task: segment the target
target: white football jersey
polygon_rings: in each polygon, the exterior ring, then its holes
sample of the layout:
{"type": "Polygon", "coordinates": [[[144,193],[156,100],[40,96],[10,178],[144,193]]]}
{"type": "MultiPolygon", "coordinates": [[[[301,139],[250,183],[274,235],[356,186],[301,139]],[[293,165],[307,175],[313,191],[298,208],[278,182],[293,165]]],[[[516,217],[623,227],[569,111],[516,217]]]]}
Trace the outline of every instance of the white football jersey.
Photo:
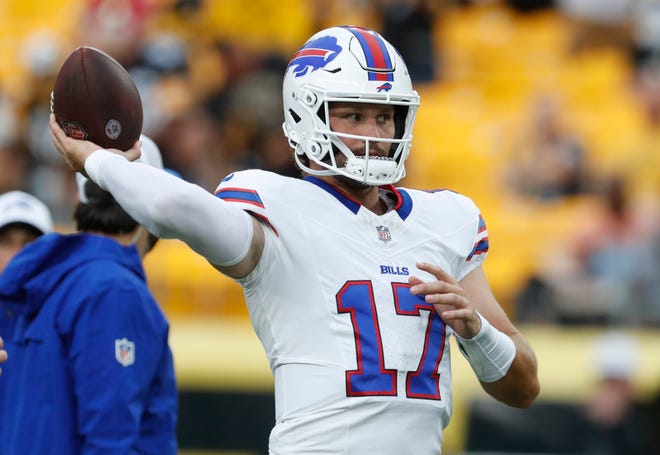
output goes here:
{"type": "Polygon", "coordinates": [[[275,378],[276,422],[270,438],[270,454],[338,454],[349,455],[390,454],[438,454],[451,411],[450,331],[430,305],[409,292],[408,277],[412,274],[429,281],[435,278],[415,268],[418,260],[436,264],[459,280],[482,263],[488,247],[487,232],[477,207],[468,198],[450,191],[428,192],[390,187],[384,188],[395,207],[383,216],[374,214],[343,193],[316,178],[294,179],[255,169],[232,174],[221,182],[215,195],[248,210],[268,225],[264,252],[256,270],[240,281],[244,288],[252,324],[265,349],[275,378]]]}

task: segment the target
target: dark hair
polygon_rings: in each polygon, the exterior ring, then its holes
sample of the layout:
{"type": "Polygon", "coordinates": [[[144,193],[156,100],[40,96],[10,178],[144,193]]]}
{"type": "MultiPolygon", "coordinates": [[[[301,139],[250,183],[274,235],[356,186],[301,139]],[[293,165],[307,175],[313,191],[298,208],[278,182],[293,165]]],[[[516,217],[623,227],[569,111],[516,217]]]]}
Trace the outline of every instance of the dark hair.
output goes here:
{"type": "Polygon", "coordinates": [[[25,231],[30,235],[36,238],[44,234],[41,230],[30,224],[23,222],[13,222],[6,224],[0,228],[0,235],[4,234],[12,229],[21,229],[25,231]]]}
{"type": "Polygon", "coordinates": [[[117,202],[112,195],[101,188],[93,182],[89,180],[85,182],[84,191],[86,196],[87,202],[79,202],[74,210],[73,218],[76,222],[76,227],[78,231],[85,232],[94,231],[109,234],[123,234],[132,232],[137,228],[138,224],[117,202]]]}

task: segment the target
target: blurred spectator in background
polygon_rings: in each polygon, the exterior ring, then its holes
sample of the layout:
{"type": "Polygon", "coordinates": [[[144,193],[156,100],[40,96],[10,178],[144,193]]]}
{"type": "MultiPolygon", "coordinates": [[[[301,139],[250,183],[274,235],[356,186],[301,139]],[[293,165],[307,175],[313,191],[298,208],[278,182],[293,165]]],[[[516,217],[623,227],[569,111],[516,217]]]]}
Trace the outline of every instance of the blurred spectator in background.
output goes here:
{"type": "Polygon", "coordinates": [[[632,47],[635,67],[637,67],[651,60],[660,58],[660,0],[642,0],[634,2],[632,12],[632,47]]]}
{"type": "Polygon", "coordinates": [[[579,138],[567,129],[561,118],[560,106],[558,100],[548,94],[532,101],[529,117],[530,125],[520,127],[522,133],[515,141],[507,161],[506,178],[511,189],[519,195],[540,200],[547,200],[580,194],[588,190],[589,184],[587,158],[587,151],[579,138]]]}
{"type": "Polygon", "coordinates": [[[0,194],[13,190],[27,189],[25,187],[29,170],[29,163],[28,156],[22,149],[19,144],[21,123],[18,113],[18,106],[16,100],[12,100],[0,87],[0,194]]]}
{"type": "Polygon", "coordinates": [[[434,0],[378,0],[382,24],[382,35],[398,49],[406,62],[412,79],[414,83],[424,83],[433,81],[440,66],[440,62],[435,47],[435,25],[442,3],[434,0]]]}
{"type": "Polygon", "coordinates": [[[53,231],[53,221],[48,207],[42,202],[30,194],[20,191],[13,191],[0,195],[0,274],[4,270],[10,260],[27,244],[44,234],[53,231]]]}
{"type": "Polygon", "coordinates": [[[556,0],[557,6],[562,13],[570,20],[572,30],[571,51],[578,53],[586,50],[604,47],[615,48],[626,52],[631,45],[631,16],[635,0],[556,0]]]}
{"type": "Polygon", "coordinates": [[[510,7],[519,12],[524,13],[529,13],[554,7],[557,0],[507,0],[506,2],[510,7]]]}
{"type": "Polygon", "coordinates": [[[313,4],[313,15],[312,28],[318,30],[333,26],[344,24],[360,24],[367,28],[379,29],[382,24],[379,14],[380,3],[384,0],[335,0],[331,1],[323,0],[310,0],[313,4]]]}
{"type": "Polygon", "coordinates": [[[206,110],[198,106],[191,106],[190,109],[170,118],[167,125],[156,137],[161,149],[165,166],[179,172],[185,180],[193,181],[208,190],[213,188],[213,177],[218,170],[225,170],[226,163],[221,153],[221,135],[219,126],[214,117],[206,110]]]}
{"type": "Polygon", "coordinates": [[[632,336],[619,332],[609,332],[599,337],[593,346],[592,359],[596,376],[596,382],[591,395],[585,403],[582,438],[575,443],[576,453],[606,455],[649,455],[650,421],[645,409],[638,403],[634,394],[634,382],[639,356],[639,347],[636,340],[632,336]]]}
{"type": "Polygon", "coordinates": [[[659,47],[657,55],[653,54],[640,58],[634,69],[634,87],[640,103],[641,108],[648,126],[656,131],[660,131],[660,49],[659,47]]]}
{"type": "Polygon", "coordinates": [[[660,47],[653,53],[641,58],[636,64],[633,70],[633,87],[640,109],[640,125],[638,130],[621,149],[616,164],[619,169],[627,175],[636,194],[656,201],[660,200],[660,47]]]}
{"type": "Polygon", "coordinates": [[[284,72],[288,62],[282,55],[267,52],[259,53],[236,44],[224,44],[222,48],[226,63],[227,81],[223,90],[207,100],[207,105],[217,120],[221,132],[220,153],[219,160],[224,163],[225,172],[257,167],[289,176],[298,176],[298,171],[290,152],[290,148],[286,139],[282,134],[282,124],[284,120],[281,94],[284,72]]]}
{"type": "Polygon", "coordinates": [[[28,154],[20,146],[15,143],[0,143],[0,193],[2,193],[14,190],[26,189],[27,184],[31,168],[28,154]]]}
{"type": "Polygon", "coordinates": [[[632,62],[633,76],[633,88],[643,115],[643,122],[637,143],[632,145],[630,150],[625,150],[623,155],[634,157],[633,161],[625,164],[628,173],[633,177],[637,191],[649,195],[657,201],[660,197],[660,129],[660,0],[647,0],[636,2],[634,11],[633,30],[632,62]]]}
{"type": "Polygon", "coordinates": [[[584,224],[577,224],[574,236],[564,248],[544,258],[539,277],[535,276],[518,298],[517,307],[519,319],[550,322],[643,325],[660,324],[660,259],[658,215],[657,208],[639,205],[631,198],[625,181],[619,177],[613,177],[604,185],[595,211],[585,214],[584,224]]]}

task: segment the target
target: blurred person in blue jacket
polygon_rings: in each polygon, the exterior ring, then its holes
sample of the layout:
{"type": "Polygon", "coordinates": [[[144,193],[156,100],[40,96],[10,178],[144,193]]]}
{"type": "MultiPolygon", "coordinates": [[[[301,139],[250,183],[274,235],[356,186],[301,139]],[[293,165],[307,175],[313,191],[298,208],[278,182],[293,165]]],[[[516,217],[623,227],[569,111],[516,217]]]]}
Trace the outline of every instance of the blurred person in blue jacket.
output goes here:
{"type": "MultiPolygon", "coordinates": [[[[0,274],[7,264],[22,248],[42,235],[53,230],[53,222],[52,215],[48,207],[41,201],[32,195],[22,191],[10,191],[0,195],[0,274]]],[[[0,323],[0,365],[7,360],[7,352],[3,349],[4,343],[1,336],[11,330],[0,323]]],[[[0,318],[0,322],[11,322],[6,318],[0,318]]]]}
{"type": "MultiPolygon", "coordinates": [[[[3,334],[4,347],[10,356],[0,380],[0,454],[175,454],[177,450],[176,432],[177,395],[172,356],[168,342],[169,324],[147,286],[142,258],[158,241],[123,210],[110,194],[79,174],[77,178],[80,200],[73,212],[79,234],[47,234],[23,248],[10,262],[0,277],[0,318],[13,318],[15,322],[3,326],[13,327],[12,333],[3,334]]],[[[162,168],[162,160],[156,144],[142,136],[142,161],[162,168]]]]}

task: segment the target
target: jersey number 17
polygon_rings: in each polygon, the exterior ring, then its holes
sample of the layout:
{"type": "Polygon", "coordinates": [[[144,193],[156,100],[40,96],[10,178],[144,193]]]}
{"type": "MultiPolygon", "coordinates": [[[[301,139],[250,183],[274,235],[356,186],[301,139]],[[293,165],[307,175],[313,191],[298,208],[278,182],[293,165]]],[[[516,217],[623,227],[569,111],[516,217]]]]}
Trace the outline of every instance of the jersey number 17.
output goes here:
{"type": "MultiPolygon", "coordinates": [[[[385,368],[383,346],[374,296],[372,281],[347,281],[336,295],[337,306],[339,313],[350,313],[356,347],[357,369],[346,371],[346,388],[348,396],[397,396],[397,370],[385,368]]],[[[412,398],[440,400],[439,379],[438,368],[440,364],[445,346],[446,326],[435,311],[433,306],[427,303],[421,298],[410,293],[410,285],[406,283],[392,283],[393,304],[397,315],[404,317],[420,317],[427,318],[426,332],[421,357],[416,370],[408,372],[406,376],[406,397],[412,398]]]]}

